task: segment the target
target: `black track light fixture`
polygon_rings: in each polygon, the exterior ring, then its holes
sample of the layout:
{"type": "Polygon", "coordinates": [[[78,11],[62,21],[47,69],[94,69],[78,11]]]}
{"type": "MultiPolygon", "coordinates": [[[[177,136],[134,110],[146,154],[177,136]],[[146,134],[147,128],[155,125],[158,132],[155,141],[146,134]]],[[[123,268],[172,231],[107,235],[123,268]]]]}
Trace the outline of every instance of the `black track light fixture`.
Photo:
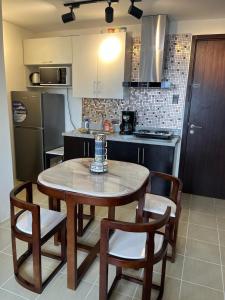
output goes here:
{"type": "Polygon", "coordinates": [[[105,21],[108,23],[112,23],[113,21],[114,11],[112,7],[111,6],[111,1],[109,1],[111,0],[107,1],[109,6],[107,8],[106,6],[105,13],[105,21]]]}
{"type": "Polygon", "coordinates": [[[138,2],[134,0],[131,0],[131,4],[128,10],[128,13],[134,17],[138,19],[140,19],[142,17],[143,13],[143,11],[137,7],[135,5],[134,7],[134,2],[138,2]]]}
{"type": "MultiPolygon", "coordinates": [[[[108,3],[108,7],[106,7],[105,12],[105,21],[108,23],[112,23],[114,18],[114,10],[112,6],[111,7],[112,3],[117,3],[120,1],[118,0],[76,0],[78,1],[68,2],[63,5],[70,8],[70,12],[62,15],[62,22],[67,23],[75,20],[75,15],[73,10],[80,7],[82,5],[92,4],[97,3],[106,2],[108,3]]],[[[143,16],[143,11],[135,6],[134,5],[135,2],[140,2],[143,0],[130,0],[131,4],[128,11],[129,14],[139,19],[143,16]]]]}
{"type": "Polygon", "coordinates": [[[62,19],[63,23],[67,23],[75,20],[75,16],[72,5],[70,8],[71,11],[68,13],[62,15],[62,19]]]}

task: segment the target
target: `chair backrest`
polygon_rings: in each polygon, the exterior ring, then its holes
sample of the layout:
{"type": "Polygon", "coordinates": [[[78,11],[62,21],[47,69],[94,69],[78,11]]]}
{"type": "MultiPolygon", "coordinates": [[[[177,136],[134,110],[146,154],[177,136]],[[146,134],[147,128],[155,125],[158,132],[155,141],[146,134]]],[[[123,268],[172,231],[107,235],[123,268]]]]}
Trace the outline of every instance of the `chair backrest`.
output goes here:
{"type": "Polygon", "coordinates": [[[146,233],[147,235],[146,246],[146,258],[149,254],[151,257],[154,253],[154,242],[155,234],[157,233],[165,235],[164,236],[164,241],[166,245],[167,245],[169,238],[169,220],[171,211],[171,207],[167,207],[165,214],[155,220],[152,221],[148,223],[133,223],[118,221],[116,221],[108,219],[103,219],[101,222],[101,239],[105,239],[105,247],[107,248],[106,244],[108,244],[109,238],[109,234],[110,230],[119,230],[127,232],[140,233],[146,233]],[[157,231],[160,229],[164,227],[165,225],[165,234],[163,234],[164,233],[157,231]]]}
{"type": "Polygon", "coordinates": [[[40,206],[33,204],[32,182],[25,182],[13,189],[10,194],[10,202],[11,224],[11,228],[15,234],[20,235],[20,238],[22,234],[26,237],[30,238],[30,235],[22,232],[16,228],[17,219],[18,219],[20,215],[26,211],[29,211],[32,215],[32,235],[36,235],[35,236],[40,238],[40,206]],[[26,201],[19,199],[18,199],[17,195],[24,190],[26,191],[26,201]],[[19,212],[15,212],[15,208],[19,209],[20,211],[19,212]]]}
{"type": "Polygon", "coordinates": [[[180,201],[182,190],[182,183],[180,179],[176,177],[169,174],[164,173],[160,172],[151,171],[150,173],[149,186],[148,184],[147,192],[151,193],[151,185],[152,179],[153,177],[157,177],[162,179],[165,181],[170,182],[170,193],[169,198],[174,202],[177,204],[177,201],[180,201]]]}

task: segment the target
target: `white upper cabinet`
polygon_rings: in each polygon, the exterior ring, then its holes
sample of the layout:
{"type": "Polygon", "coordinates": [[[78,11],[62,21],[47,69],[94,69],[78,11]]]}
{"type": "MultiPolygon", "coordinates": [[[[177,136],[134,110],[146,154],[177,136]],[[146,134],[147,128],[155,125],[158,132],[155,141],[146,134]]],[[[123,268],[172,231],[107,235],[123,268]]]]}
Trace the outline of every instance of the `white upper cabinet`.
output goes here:
{"type": "Polygon", "coordinates": [[[60,64],[72,64],[72,42],[71,37],[55,37],[51,38],[28,39],[24,40],[24,64],[27,65],[60,64]]]}
{"type": "Polygon", "coordinates": [[[131,62],[128,58],[131,54],[127,40],[127,36],[125,32],[119,32],[121,33],[99,34],[74,37],[73,42],[73,95],[76,97],[99,98],[112,98],[123,99],[123,88],[122,84],[124,80],[129,80],[126,75],[131,73],[126,69],[130,68],[131,62]]]}
{"type": "Polygon", "coordinates": [[[99,42],[99,34],[94,35],[86,36],[78,36],[73,38],[73,64],[72,68],[73,88],[73,95],[76,97],[83,97],[92,98],[96,95],[97,89],[97,65],[98,63],[97,58],[97,54],[99,42]]]}

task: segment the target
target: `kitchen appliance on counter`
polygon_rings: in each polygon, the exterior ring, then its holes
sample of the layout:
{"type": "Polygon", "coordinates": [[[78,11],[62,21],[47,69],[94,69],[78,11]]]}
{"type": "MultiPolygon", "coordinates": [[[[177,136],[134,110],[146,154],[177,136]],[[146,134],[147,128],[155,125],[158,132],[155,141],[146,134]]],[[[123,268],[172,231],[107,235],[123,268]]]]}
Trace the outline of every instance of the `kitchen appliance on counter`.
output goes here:
{"type": "Polygon", "coordinates": [[[40,73],[38,72],[34,72],[30,74],[29,78],[32,85],[40,85],[40,73]]]}
{"type": "Polygon", "coordinates": [[[16,179],[24,181],[30,180],[36,182],[38,174],[45,168],[45,153],[53,149],[63,146],[63,139],[62,134],[65,130],[64,95],[33,92],[20,92],[14,91],[12,94],[12,106],[14,130],[15,155],[16,165],[16,179]]]}
{"type": "Polygon", "coordinates": [[[120,134],[127,135],[131,135],[135,131],[136,121],[136,111],[122,111],[122,122],[120,126],[120,134]]]}
{"type": "Polygon", "coordinates": [[[172,131],[164,130],[139,130],[133,133],[136,137],[156,139],[171,139],[173,137],[173,133],[172,131]]]}
{"type": "Polygon", "coordinates": [[[40,85],[61,85],[66,86],[71,85],[71,71],[70,67],[41,67],[39,68],[40,76],[40,85]]]}

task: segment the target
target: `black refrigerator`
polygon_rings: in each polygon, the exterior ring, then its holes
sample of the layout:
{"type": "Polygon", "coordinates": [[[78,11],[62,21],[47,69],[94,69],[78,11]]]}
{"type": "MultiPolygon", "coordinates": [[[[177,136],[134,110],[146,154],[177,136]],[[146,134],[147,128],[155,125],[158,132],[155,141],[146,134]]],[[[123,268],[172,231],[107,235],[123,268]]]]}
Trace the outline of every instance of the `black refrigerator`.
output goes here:
{"type": "Polygon", "coordinates": [[[26,181],[29,180],[36,182],[38,175],[45,167],[45,152],[59,147],[63,146],[63,138],[62,134],[65,130],[65,114],[64,95],[59,94],[55,94],[21,91],[23,92],[16,91],[12,91],[12,106],[14,130],[14,137],[16,172],[16,176],[18,180],[26,181]]]}

